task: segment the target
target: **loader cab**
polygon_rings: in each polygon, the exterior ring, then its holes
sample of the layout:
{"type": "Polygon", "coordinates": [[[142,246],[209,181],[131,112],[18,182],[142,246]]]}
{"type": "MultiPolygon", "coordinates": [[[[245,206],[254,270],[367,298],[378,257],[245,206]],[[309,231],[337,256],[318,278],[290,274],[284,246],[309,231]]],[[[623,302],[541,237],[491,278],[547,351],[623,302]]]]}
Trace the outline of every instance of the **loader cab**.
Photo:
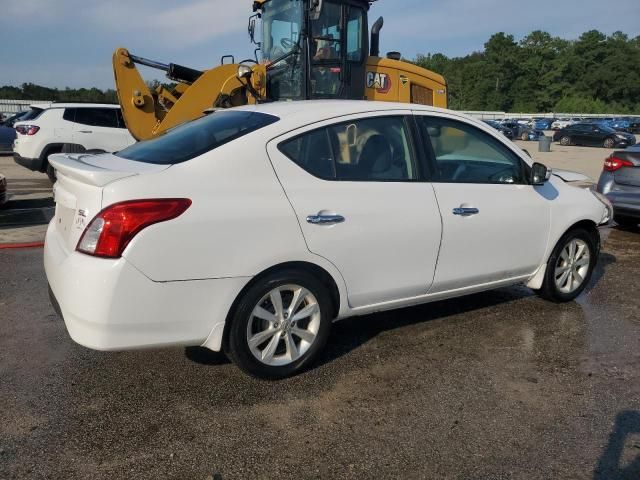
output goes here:
{"type": "Polygon", "coordinates": [[[262,20],[261,50],[262,60],[267,66],[267,94],[270,100],[333,99],[363,99],[365,91],[365,66],[368,53],[368,29],[367,19],[368,1],[354,0],[268,0],[257,4],[262,20]]]}

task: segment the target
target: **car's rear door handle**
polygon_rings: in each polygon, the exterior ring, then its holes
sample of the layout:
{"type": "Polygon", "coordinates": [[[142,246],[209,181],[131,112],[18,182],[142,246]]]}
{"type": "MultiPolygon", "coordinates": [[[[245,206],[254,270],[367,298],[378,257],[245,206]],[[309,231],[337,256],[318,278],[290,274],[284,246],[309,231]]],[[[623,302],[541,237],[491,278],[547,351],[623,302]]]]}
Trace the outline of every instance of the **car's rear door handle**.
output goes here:
{"type": "Polygon", "coordinates": [[[470,207],[461,207],[457,208],[453,208],[453,214],[455,215],[464,216],[478,215],[480,212],[478,208],[470,207]]]}
{"type": "Polygon", "coordinates": [[[308,223],[315,225],[333,225],[343,223],[345,222],[345,218],[343,216],[331,213],[332,214],[326,213],[321,212],[315,215],[309,215],[306,219],[308,223]]]}
{"type": "Polygon", "coordinates": [[[81,133],[85,133],[89,134],[94,132],[93,131],[87,130],[82,130],[78,132],[81,133]]]}

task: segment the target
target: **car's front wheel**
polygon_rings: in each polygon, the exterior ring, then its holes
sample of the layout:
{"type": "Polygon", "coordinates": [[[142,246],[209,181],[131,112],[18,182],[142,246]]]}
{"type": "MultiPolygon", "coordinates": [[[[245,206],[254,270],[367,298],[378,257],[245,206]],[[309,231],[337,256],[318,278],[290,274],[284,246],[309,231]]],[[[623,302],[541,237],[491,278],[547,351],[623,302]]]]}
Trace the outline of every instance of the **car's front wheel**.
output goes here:
{"type": "Polygon", "coordinates": [[[242,370],[256,377],[268,379],[279,379],[297,374],[310,364],[326,344],[333,318],[331,297],[327,287],[313,276],[305,272],[292,270],[274,273],[257,282],[245,292],[238,304],[232,319],[225,351],[229,356],[242,370]]]}
{"type": "Polygon", "coordinates": [[[566,233],[560,240],[552,252],[547,264],[544,282],[538,293],[544,298],[558,303],[571,301],[578,297],[586,287],[591,277],[596,264],[598,251],[597,242],[592,233],[582,228],[577,228],[566,233]]]}
{"type": "Polygon", "coordinates": [[[611,149],[615,147],[615,140],[612,138],[606,138],[604,141],[603,145],[605,149],[606,148],[611,149]]]}
{"type": "Polygon", "coordinates": [[[562,136],[560,140],[560,144],[564,146],[570,146],[572,142],[570,137],[568,136],[562,136]]]}

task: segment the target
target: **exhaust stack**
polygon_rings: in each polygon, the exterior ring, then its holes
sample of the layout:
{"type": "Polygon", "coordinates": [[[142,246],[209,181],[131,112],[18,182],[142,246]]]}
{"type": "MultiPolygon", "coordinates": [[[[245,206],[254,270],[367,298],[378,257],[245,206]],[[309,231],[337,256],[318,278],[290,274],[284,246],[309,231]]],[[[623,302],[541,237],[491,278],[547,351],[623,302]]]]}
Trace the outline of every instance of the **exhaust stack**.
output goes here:
{"type": "Polygon", "coordinates": [[[379,57],[380,53],[380,32],[384,24],[384,20],[383,17],[379,17],[379,18],[373,25],[371,31],[371,39],[370,56],[375,57],[379,57]]]}

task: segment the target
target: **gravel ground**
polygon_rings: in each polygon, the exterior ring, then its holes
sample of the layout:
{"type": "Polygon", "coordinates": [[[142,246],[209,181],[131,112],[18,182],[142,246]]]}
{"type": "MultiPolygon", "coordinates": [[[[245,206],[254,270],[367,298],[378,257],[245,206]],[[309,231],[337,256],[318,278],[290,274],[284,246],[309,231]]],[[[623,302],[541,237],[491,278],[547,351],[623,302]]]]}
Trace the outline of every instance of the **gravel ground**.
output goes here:
{"type": "Polygon", "coordinates": [[[196,348],[116,353],[93,352],[74,344],[49,305],[40,250],[0,251],[0,479],[196,479],[325,478],[576,479],[640,479],[640,297],[636,296],[640,266],[640,232],[612,231],[607,239],[592,286],[575,302],[563,305],[545,303],[524,286],[344,321],[334,326],[328,350],[313,369],[295,378],[275,383],[248,378],[222,356],[196,348]]]}

